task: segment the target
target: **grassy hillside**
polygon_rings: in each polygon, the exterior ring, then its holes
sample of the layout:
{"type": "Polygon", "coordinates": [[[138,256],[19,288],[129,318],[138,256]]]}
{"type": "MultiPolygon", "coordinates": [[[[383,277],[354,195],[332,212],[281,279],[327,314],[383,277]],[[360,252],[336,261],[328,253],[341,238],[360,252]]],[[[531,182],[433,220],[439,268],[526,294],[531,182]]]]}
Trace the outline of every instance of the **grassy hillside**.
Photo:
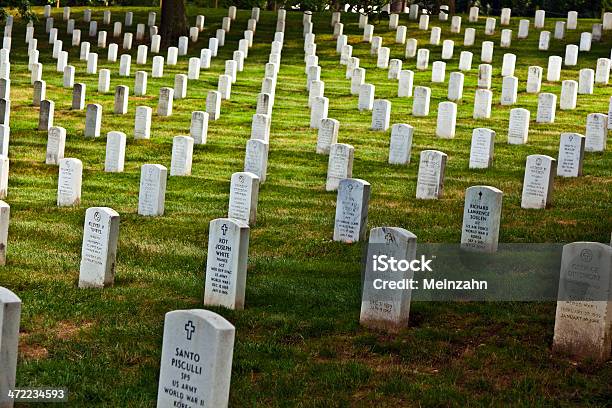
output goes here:
{"type": "MultiPolygon", "coordinates": [[[[37,131],[38,108],[33,108],[24,24],[16,19],[13,29],[9,205],[11,210],[7,267],[0,268],[0,284],[16,292],[24,300],[17,383],[21,386],[64,386],[70,390],[70,406],[153,407],[156,398],[164,314],[170,310],[202,307],[209,220],[227,215],[230,174],[242,170],[244,151],[275,28],[276,14],[262,12],[253,47],[228,101],[223,101],[220,120],[209,124],[208,144],[194,148],[193,176],[168,179],[165,216],[149,219],[137,215],[140,166],[146,162],[170,166],[172,136],[188,133],[191,111],[204,109],[206,93],[217,86],[217,79],[242,37],[251,11],[240,11],[223,48],[198,81],[190,81],[187,99],[175,101],[172,117],[153,117],[151,140],[133,140],[134,113],[137,105],[156,106],[160,86],[173,86],[175,73],[187,73],[187,57],[174,67],[166,66],[164,79],[150,78],[147,97],[130,96],[128,115],[113,115],[113,94],[97,93],[97,75],[88,75],[77,46],[69,49],[69,63],[76,66],[76,82],[87,83],[86,102],[103,104],[102,138],[84,139],[85,111],[70,111],[72,91],[62,88],[62,75],[56,71],[42,20],[35,27],[49,98],[55,101],[55,124],[67,128],[66,157],[80,158],[84,164],[82,204],[77,208],[56,208],[57,167],[45,165],[46,132],[37,131]],[[77,286],[84,211],[91,206],[110,206],[122,215],[115,286],[102,290],[78,290],[77,286]],[[103,173],[106,131],[124,131],[128,136],[125,171],[119,174],[103,173]]],[[[612,364],[577,363],[551,354],[555,303],[414,303],[408,328],[394,337],[359,327],[361,246],[332,242],[336,194],[324,191],[328,156],[315,155],[316,131],[310,130],[300,13],[289,13],[271,130],[268,178],[260,190],[257,225],[251,229],[245,311],[216,310],[237,327],[230,402],[234,407],[259,406],[390,406],[553,405],[604,406],[611,401],[612,364]]],[[[612,87],[596,86],[594,95],[579,95],[576,111],[558,111],[555,125],[530,124],[529,144],[511,147],[505,143],[510,107],[500,106],[502,50],[499,46],[499,26],[495,37],[492,119],[473,121],[472,109],[480,52],[485,19],[471,25],[465,15],[461,35],[448,33],[450,22],[430,21],[442,27],[443,37],[455,40],[455,58],[447,63],[447,76],[457,68],[465,27],[477,26],[473,70],[466,74],[463,100],[458,107],[457,134],[454,140],[435,139],[437,104],[446,100],[447,84],[431,84],[431,71],[415,72],[415,85],[432,86],[431,112],[428,118],[411,117],[412,98],[397,98],[397,82],[387,80],[387,71],[378,69],[361,35],[356,16],[342,16],[353,52],[367,70],[366,81],[376,85],[376,97],[392,101],[391,123],[408,123],[415,127],[411,164],[403,167],[387,165],[389,133],[370,131],[371,113],[357,111],[357,96],[351,96],[344,66],[339,66],[328,13],[313,16],[325,94],[330,100],[329,117],[340,120],[339,141],[355,146],[354,176],[372,183],[368,226],[400,226],[416,234],[420,242],[459,242],[465,188],[477,184],[493,185],[504,192],[500,242],[569,242],[579,240],[608,242],[612,228],[612,157],[611,152],[586,154],[583,177],[565,180],[556,177],[551,209],[524,211],[519,205],[526,155],[547,154],[556,158],[560,132],[584,132],[587,113],[606,112],[612,87]],[[435,201],[415,200],[418,154],[425,149],[440,149],[448,154],[444,199],[435,201]],[[468,170],[471,133],[474,127],[489,127],[497,132],[494,166],[484,171],[468,170]]],[[[566,43],[577,43],[581,31],[589,31],[595,20],[585,20],[562,41],[551,40],[550,52],[537,51],[538,32],[532,28],[528,40],[516,40],[518,19],[513,19],[513,52],[517,54],[516,76],[521,80],[517,106],[528,108],[535,119],[538,96],[524,93],[528,65],[547,66],[548,55],[564,55],[566,43]]],[[[610,56],[612,33],[607,32],[603,42],[594,44],[591,53],[580,53],[579,66],[562,70],[562,79],[577,79],[579,68],[594,68],[597,58],[610,56]]],[[[189,10],[191,24],[198,13],[206,14],[206,28],[197,44],[190,44],[189,56],[197,56],[220,25],[226,9],[189,10]]],[[[136,66],[136,45],[132,51],[132,77],[118,77],[119,63],[108,63],[92,38],[92,51],[100,53],[98,69],[111,69],[111,90],[122,83],[133,89],[135,70],[151,71],[151,66],[136,66]]],[[[403,58],[403,46],[394,44],[394,34],[383,21],[374,30],[391,49],[391,58],[403,58]]],[[[400,24],[408,24],[408,36],[428,45],[429,36],[403,15],[400,24]]],[[[66,49],[69,42],[59,8],[53,13],[66,49]]],[[[84,41],[88,36],[80,8],[72,8],[84,41]]],[[[135,12],[134,23],[146,23],[148,8],[129,8],[135,12]]],[[[112,28],[101,25],[102,9],[95,9],[93,14],[112,42],[112,28]]],[[[543,83],[542,91],[560,94],[560,83],[543,83]]],[[[430,48],[430,63],[441,58],[441,46],[430,48]]],[[[112,8],[113,21],[122,21],[126,9],[112,8]]],[[[404,69],[415,69],[415,59],[404,61],[404,69]]],[[[554,19],[546,19],[546,29],[554,31],[554,19]]]]}

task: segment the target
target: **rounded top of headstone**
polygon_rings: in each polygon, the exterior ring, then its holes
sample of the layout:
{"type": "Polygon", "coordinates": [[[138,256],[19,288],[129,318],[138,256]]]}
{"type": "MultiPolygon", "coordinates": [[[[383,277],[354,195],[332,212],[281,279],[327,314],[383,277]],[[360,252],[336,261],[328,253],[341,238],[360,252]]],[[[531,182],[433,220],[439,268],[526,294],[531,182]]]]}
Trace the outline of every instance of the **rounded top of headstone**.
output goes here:
{"type": "Polygon", "coordinates": [[[469,187],[466,190],[466,196],[470,193],[476,191],[476,195],[479,192],[484,191],[485,193],[488,192],[496,194],[503,194],[503,192],[499,189],[495,187],[491,186],[483,185],[477,185],[469,187]]]}
{"type": "MultiPolygon", "coordinates": [[[[113,209],[109,207],[89,207],[86,211],[86,216],[87,218],[92,217],[96,221],[100,221],[101,219],[101,215],[103,214],[109,217],[119,217],[119,213],[117,212],[113,209]]],[[[76,160],[78,159],[73,159],[76,160]]]]}
{"type": "Polygon", "coordinates": [[[388,227],[385,226],[381,227],[375,227],[370,230],[370,240],[378,241],[382,238],[389,243],[397,241],[397,237],[401,237],[404,239],[409,241],[412,240],[416,241],[417,236],[411,232],[403,228],[399,227],[388,227]]]}
{"type": "MultiPolygon", "coordinates": [[[[8,289],[0,286],[0,302],[1,304],[12,303],[21,303],[21,299],[14,293],[8,289]]],[[[0,201],[0,203],[3,203],[7,205],[7,204],[2,201],[0,201]]]]}
{"type": "Polygon", "coordinates": [[[224,236],[228,230],[232,227],[239,229],[250,229],[247,223],[241,220],[233,218],[218,218],[210,221],[209,227],[211,231],[218,228],[224,236]]]}
{"type": "Polygon", "coordinates": [[[354,178],[344,178],[339,181],[339,189],[344,185],[351,184],[353,185],[358,184],[361,186],[370,186],[370,183],[362,179],[354,178]]]}

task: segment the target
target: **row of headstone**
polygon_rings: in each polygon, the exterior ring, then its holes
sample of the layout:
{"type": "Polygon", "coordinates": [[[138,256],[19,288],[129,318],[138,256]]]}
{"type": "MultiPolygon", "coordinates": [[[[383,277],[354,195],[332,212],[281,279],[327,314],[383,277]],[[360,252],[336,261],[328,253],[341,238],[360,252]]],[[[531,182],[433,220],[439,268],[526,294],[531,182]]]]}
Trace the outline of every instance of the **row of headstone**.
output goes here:
{"type": "MultiPolygon", "coordinates": [[[[246,278],[250,230],[256,222],[259,187],[266,177],[271,120],[278,69],[280,62],[284,33],[278,28],[284,28],[284,10],[279,10],[277,29],[271,48],[270,59],[265,68],[265,76],[262,82],[262,91],[257,98],[257,108],[252,120],[251,139],[247,141],[244,165],[244,171],[234,173],[231,178],[228,211],[228,217],[212,220],[209,225],[208,255],[206,269],[204,305],[222,306],[233,309],[244,309],[245,300],[246,278]]],[[[211,94],[209,93],[207,108],[211,94]]],[[[212,112],[208,111],[210,118],[212,112]]]]}

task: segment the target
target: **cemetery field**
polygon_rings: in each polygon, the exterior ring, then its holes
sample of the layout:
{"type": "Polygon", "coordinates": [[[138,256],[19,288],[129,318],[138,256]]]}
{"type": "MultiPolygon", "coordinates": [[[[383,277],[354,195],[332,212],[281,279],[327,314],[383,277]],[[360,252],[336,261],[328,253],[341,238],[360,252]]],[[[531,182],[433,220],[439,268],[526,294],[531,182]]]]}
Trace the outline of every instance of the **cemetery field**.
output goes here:
{"type": "MultiPolygon", "coordinates": [[[[11,55],[10,175],[7,202],[12,207],[6,265],[0,269],[0,285],[17,292],[23,302],[17,383],[18,387],[59,386],[69,389],[70,406],[148,407],[156,404],[164,315],[170,310],[202,308],[210,220],[227,216],[231,174],[243,170],[245,148],[276,26],[276,13],[263,11],[245,65],[231,91],[231,99],[222,101],[220,119],[209,122],[207,144],[194,146],[192,176],[168,178],[164,216],[146,218],[137,214],[141,165],[154,162],[170,168],[173,136],[188,135],[192,110],[204,110],[207,92],[214,89],[247,25],[251,10],[239,10],[223,47],[197,80],[189,80],[186,99],[175,100],[172,117],[156,116],[160,87],[174,87],[174,75],[187,72],[188,58],[180,56],[177,66],[164,66],[164,78],[151,78],[151,52],[145,65],[136,65],[137,40],[133,39],[131,77],[119,77],[119,62],[109,62],[92,37],[92,52],[99,52],[98,69],[111,69],[110,93],[98,93],[98,74],[86,74],[86,61],[79,61],[79,47],[71,47],[60,9],[52,9],[57,28],[76,70],[75,82],[86,83],[86,102],[103,105],[101,138],[84,138],[85,110],[71,110],[72,90],[64,87],[45,34],[42,8],[34,8],[42,20],[34,25],[48,98],[55,101],[55,125],[67,128],[65,157],[80,158],[84,167],[81,205],[73,207],[56,207],[58,167],[44,164],[48,132],[37,130],[39,109],[33,106],[24,22],[15,17],[11,55]],[[121,214],[115,285],[101,290],[77,289],[85,209],[94,206],[109,206],[121,214]],[[104,173],[106,132],[125,131],[127,141],[124,173],[104,173]],[[127,115],[113,114],[115,86],[134,86],[134,71],[149,72],[147,96],[130,95],[127,115]],[[151,140],[133,140],[135,106],[153,107],[151,140]]],[[[273,108],[267,180],[260,188],[256,225],[251,225],[245,307],[243,312],[211,307],[236,327],[230,398],[231,407],[456,406],[608,406],[612,400],[612,364],[577,361],[551,353],[556,303],[455,303],[413,302],[410,312],[410,326],[394,336],[360,327],[362,247],[332,241],[337,193],[325,191],[328,156],[316,154],[317,130],[309,128],[310,114],[306,85],[301,12],[287,12],[285,39],[273,108]]],[[[504,192],[499,243],[567,243],[577,241],[609,242],[612,229],[612,154],[586,152],[582,177],[555,178],[551,207],[543,210],[521,209],[521,196],[526,157],[534,153],[557,157],[561,132],[585,133],[586,116],[593,112],[607,113],[612,87],[596,84],[592,95],[578,94],[577,109],[556,112],[555,124],[536,124],[537,94],[525,93],[528,66],[537,65],[546,69],[549,55],[564,55],[566,44],[577,44],[581,33],[600,20],[579,20],[578,30],[567,30],[565,40],[551,40],[549,51],[538,51],[538,32],[532,25],[528,39],[516,39],[519,17],[512,18],[513,39],[510,49],[499,48],[501,26],[491,38],[483,35],[484,17],[471,24],[464,15],[461,34],[450,34],[449,23],[432,18],[429,25],[442,27],[442,38],[455,40],[454,58],[447,62],[445,83],[431,83],[431,63],[440,59],[442,46],[429,45],[429,33],[402,15],[400,23],[408,26],[408,36],[430,50],[429,70],[417,72],[414,59],[404,59],[404,45],[394,44],[395,33],[384,19],[373,25],[394,57],[415,73],[414,84],[432,88],[430,116],[412,117],[412,98],[397,97],[397,81],[387,79],[388,70],[378,69],[369,44],[363,42],[357,15],[343,13],[344,32],[378,97],[392,101],[391,124],[407,123],[415,127],[410,165],[388,165],[390,132],[371,131],[371,111],[360,112],[336,50],[328,13],[314,13],[312,20],[330,117],[340,121],[339,142],[355,146],[353,176],[371,183],[368,227],[395,226],[414,232],[419,243],[460,243],[465,188],[475,185],[495,186],[504,192]],[[448,140],[435,137],[437,104],[446,100],[449,74],[458,70],[458,55],[465,49],[475,53],[471,71],[465,72],[463,100],[458,102],[456,137],[448,140]],[[436,200],[415,200],[419,152],[432,148],[448,154],[443,198],[436,200]],[[471,119],[482,40],[494,41],[492,117],[485,120],[471,119]],[[497,132],[493,167],[481,170],[468,169],[472,129],[485,126],[497,132]],[[513,106],[500,106],[503,53],[517,54],[515,76],[519,78],[518,102],[513,106]],[[532,112],[527,145],[506,144],[510,108],[522,107],[532,112]],[[463,27],[477,27],[476,45],[463,47],[463,27]]],[[[612,31],[605,31],[601,42],[594,42],[590,52],[581,52],[577,66],[562,68],[561,79],[577,79],[580,68],[595,68],[597,58],[611,58],[612,31]]],[[[198,43],[190,43],[188,56],[200,56],[228,10],[190,8],[188,12],[191,25],[199,13],[207,17],[198,43]]],[[[71,8],[85,42],[89,38],[82,8],[71,8]]],[[[109,31],[108,43],[121,42],[101,20],[102,9],[93,9],[99,30],[109,31]]],[[[547,82],[544,74],[541,91],[560,94],[561,82],[547,82]]],[[[132,8],[135,23],[146,23],[149,8],[132,8]]],[[[122,21],[127,9],[110,7],[114,21],[122,21]]],[[[555,18],[546,18],[546,30],[554,31],[555,18]]]]}

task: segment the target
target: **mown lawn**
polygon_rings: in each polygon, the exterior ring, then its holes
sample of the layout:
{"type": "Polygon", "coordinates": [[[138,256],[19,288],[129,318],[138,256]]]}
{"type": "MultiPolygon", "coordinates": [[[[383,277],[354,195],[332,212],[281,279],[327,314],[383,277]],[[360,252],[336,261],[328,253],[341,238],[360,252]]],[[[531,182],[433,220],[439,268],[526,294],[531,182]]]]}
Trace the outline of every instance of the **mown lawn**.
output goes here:
{"type": "MultiPolygon", "coordinates": [[[[160,86],[173,86],[175,73],[187,73],[187,57],[174,67],[166,66],[164,79],[149,78],[148,96],[130,97],[128,115],[113,115],[113,93],[102,95],[97,92],[97,75],[87,75],[77,47],[69,48],[69,63],[76,66],[76,82],[87,83],[87,102],[103,105],[102,134],[114,130],[128,134],[125,172],[120,174],[103,173],[106,138],[84,139],[85,111],[70,111],[71,92],[63,88],[41,20],[35,28],[49,97],[56,102],[55,124],[67,128],[66,156],[82,159],[84,166],[82,205],[77,208],[56,208],[57,167],[44,165],[46,134],[36,130],[39,109],[31,106],[32,90],[26,66],[25,25],[16,19],[13,31],[9,202],[11,211],[7,267],[0,268],[0,284],[16,292],[24,300],[17,382],[19,386],[64,386],[70,390],[70,406],[142,407],[155,405],[164,316],[165,312],[202,306],[209,220],[227,215],[230,174],[242,170],[245,146],[275,28],[276,14],[262,11],[254,45],[218,121],[209,123],[208,145],[195,147],[192,177],[169,178],[164,217],[146,218],[137,215],[140,166],[146,162],[170,166],[172,136],[188,133],[191,111],[204,109],[206,93],[213,88],[244,31],[251,11],[240,11],[223,48],[198,81],[190,81],[187,99],[175,101],[171,118],[153,117],[151,141],[133,141],[133,118],[137,105],[156,106],[160,86]],[[84,212],[90,206],[110,206],[122,214],[115,287],[102,290],[78,290],[77,285],[84,212]]],[[[555,303],[413,303],[409,327],[393,337],[359,327],[361,246],[331,242],[336,195],[324,190],[328,157],[315,154],[316,132],[310,129],[303,58],[301,14],[289,12],[274,107],[267,181],[260,191],[257,225],[251,230],[245,311],[215,310],[237,326],[230,406],[314,407],[371,406],[607,406],[612,400],[612,364],[578,363],[551,353],[555,303]]],[[[369,131],[371,113],[358,111],[332,40],[329,12],[313,16],[326,97],[330,98],[329,116],[341,122],[339,141],[355,145],[354,175],[373,184],[368,226],[400,226],[416,234],[420,242],[459,242],[465,188],[478,184],[493,185],[504,192],[500,243],[595,241],[608,242],[612,228],[612,155],[608,152],[586,154],[582,178],[564,180],[556,178],[551,209],[526,211],[519,206],[526,155],[539,153],[557,157],[560,132],[584,132],[587,113],[606,112],[612,87],[596,86],[594,95],[579,95],[577,110],[559,111],[554,125],[530,124],[529,144],[511,147],[505,143],[510,107],[500,107],[502,49],[498,48],[500,27],[495,36],[493,117],[485,122],[471,119],[481,41],[485,40],[483,18],[475,25],[463,19],[462,34],[449,34],[449,22],[430,21],[443,29],[442,38],[455,39],[455,58],[447,63],[447,76],[457,69],[465,27],[478,26],[472,71],[466,75],[463,102],[459,103],[456,138],[448,141],[434,138],[437,104],[446,99],[447,84],[430,84],[431,71],[415,72],[415,83],[432,87],[431,113],[427,118],[411,117],[411,98],[397,98],[397,83],[386,79],[387,71],[378,69],[353,15],[343,15],[345,32],[367,72],[366,81],[376,85],[376,97],[392,101],[391,123],[409,123],[415,127],[411,164],[404,167],[387,165],[389,133],[369,131]],[[419,151],[434,148],[448,153],[444,199],[418,202],[415,195],[419,151]],[[471,133],[474,127],[488,127],[498,132],[494,167],[483,171],[468,170],[471,133]]],[[[547,66],[548,55],[564,55],[566,43],[577,43],[581,31],[589,31],[595,20],[580,20],[579,30],[567,32],[566,41],[551,40],[550,52],[537,52],[538,32],[532,28],[528,40],[517,40],[518,17],[511,19],[514,37],[511,51],[517,54],[516,76],[521,80],[517,106],[528,108],[534,120],[538,96],[524,93],[528,65],[547,66]]],[[[189,10],[191,24],[198,13],[206,14],[206,27],[197,45],[190,44],[189,56],[197,56],[220,25],[226,9],[189,10]]],[[[562,70],[562,79],[577,79],[579,68],[594,68],[597,58],[610,56],[612,32],[589,53],[580,53],[579,66],[562,70]]],[[[99,67],[111,69],[111,90],[123,83],[133,88],[135,70],[151,71],[150,65],[136,66],[136,45],[132,51],[132,78],[118,78],[118,63],[107,63],[105,50],[100,50],[99,67]]],[[[393,44],[394,34],[383,21],[374,30],[392,50],[391,58],[403,58],[403,46],[393,44]]],[[[408,36],[428,45],[429,33],[416,30],[417,24],[402,16],[400,24],[408,24],[408,36]]],[[[52,11],[66,49],[70,43],[59,8],[52,11]]],[[[83,40],[87,40],[87,25],[82,22],[82,8],[73,8],[83,40]]],[[[147,8],[129,8],[135,12],[134,24],[147,21],[147,8]]],[[[102,9],[95,9],[93,14],[112,42],[112,28],[101,25],[102,9]]],[[[560,94],[560,83],[543,83],[542,91],[560,94]]],[[[430,48],[430,64],[441,57],[441,46],[430,48]]],[[[126,9],[112,8],[113,21],[122,21],[126,9]]],[[[415,60],[406,60],[403,67],[415,70],[415,60]]],[[[554,32],[554,19],[547,18],[546,29],[554,32]]]]}

